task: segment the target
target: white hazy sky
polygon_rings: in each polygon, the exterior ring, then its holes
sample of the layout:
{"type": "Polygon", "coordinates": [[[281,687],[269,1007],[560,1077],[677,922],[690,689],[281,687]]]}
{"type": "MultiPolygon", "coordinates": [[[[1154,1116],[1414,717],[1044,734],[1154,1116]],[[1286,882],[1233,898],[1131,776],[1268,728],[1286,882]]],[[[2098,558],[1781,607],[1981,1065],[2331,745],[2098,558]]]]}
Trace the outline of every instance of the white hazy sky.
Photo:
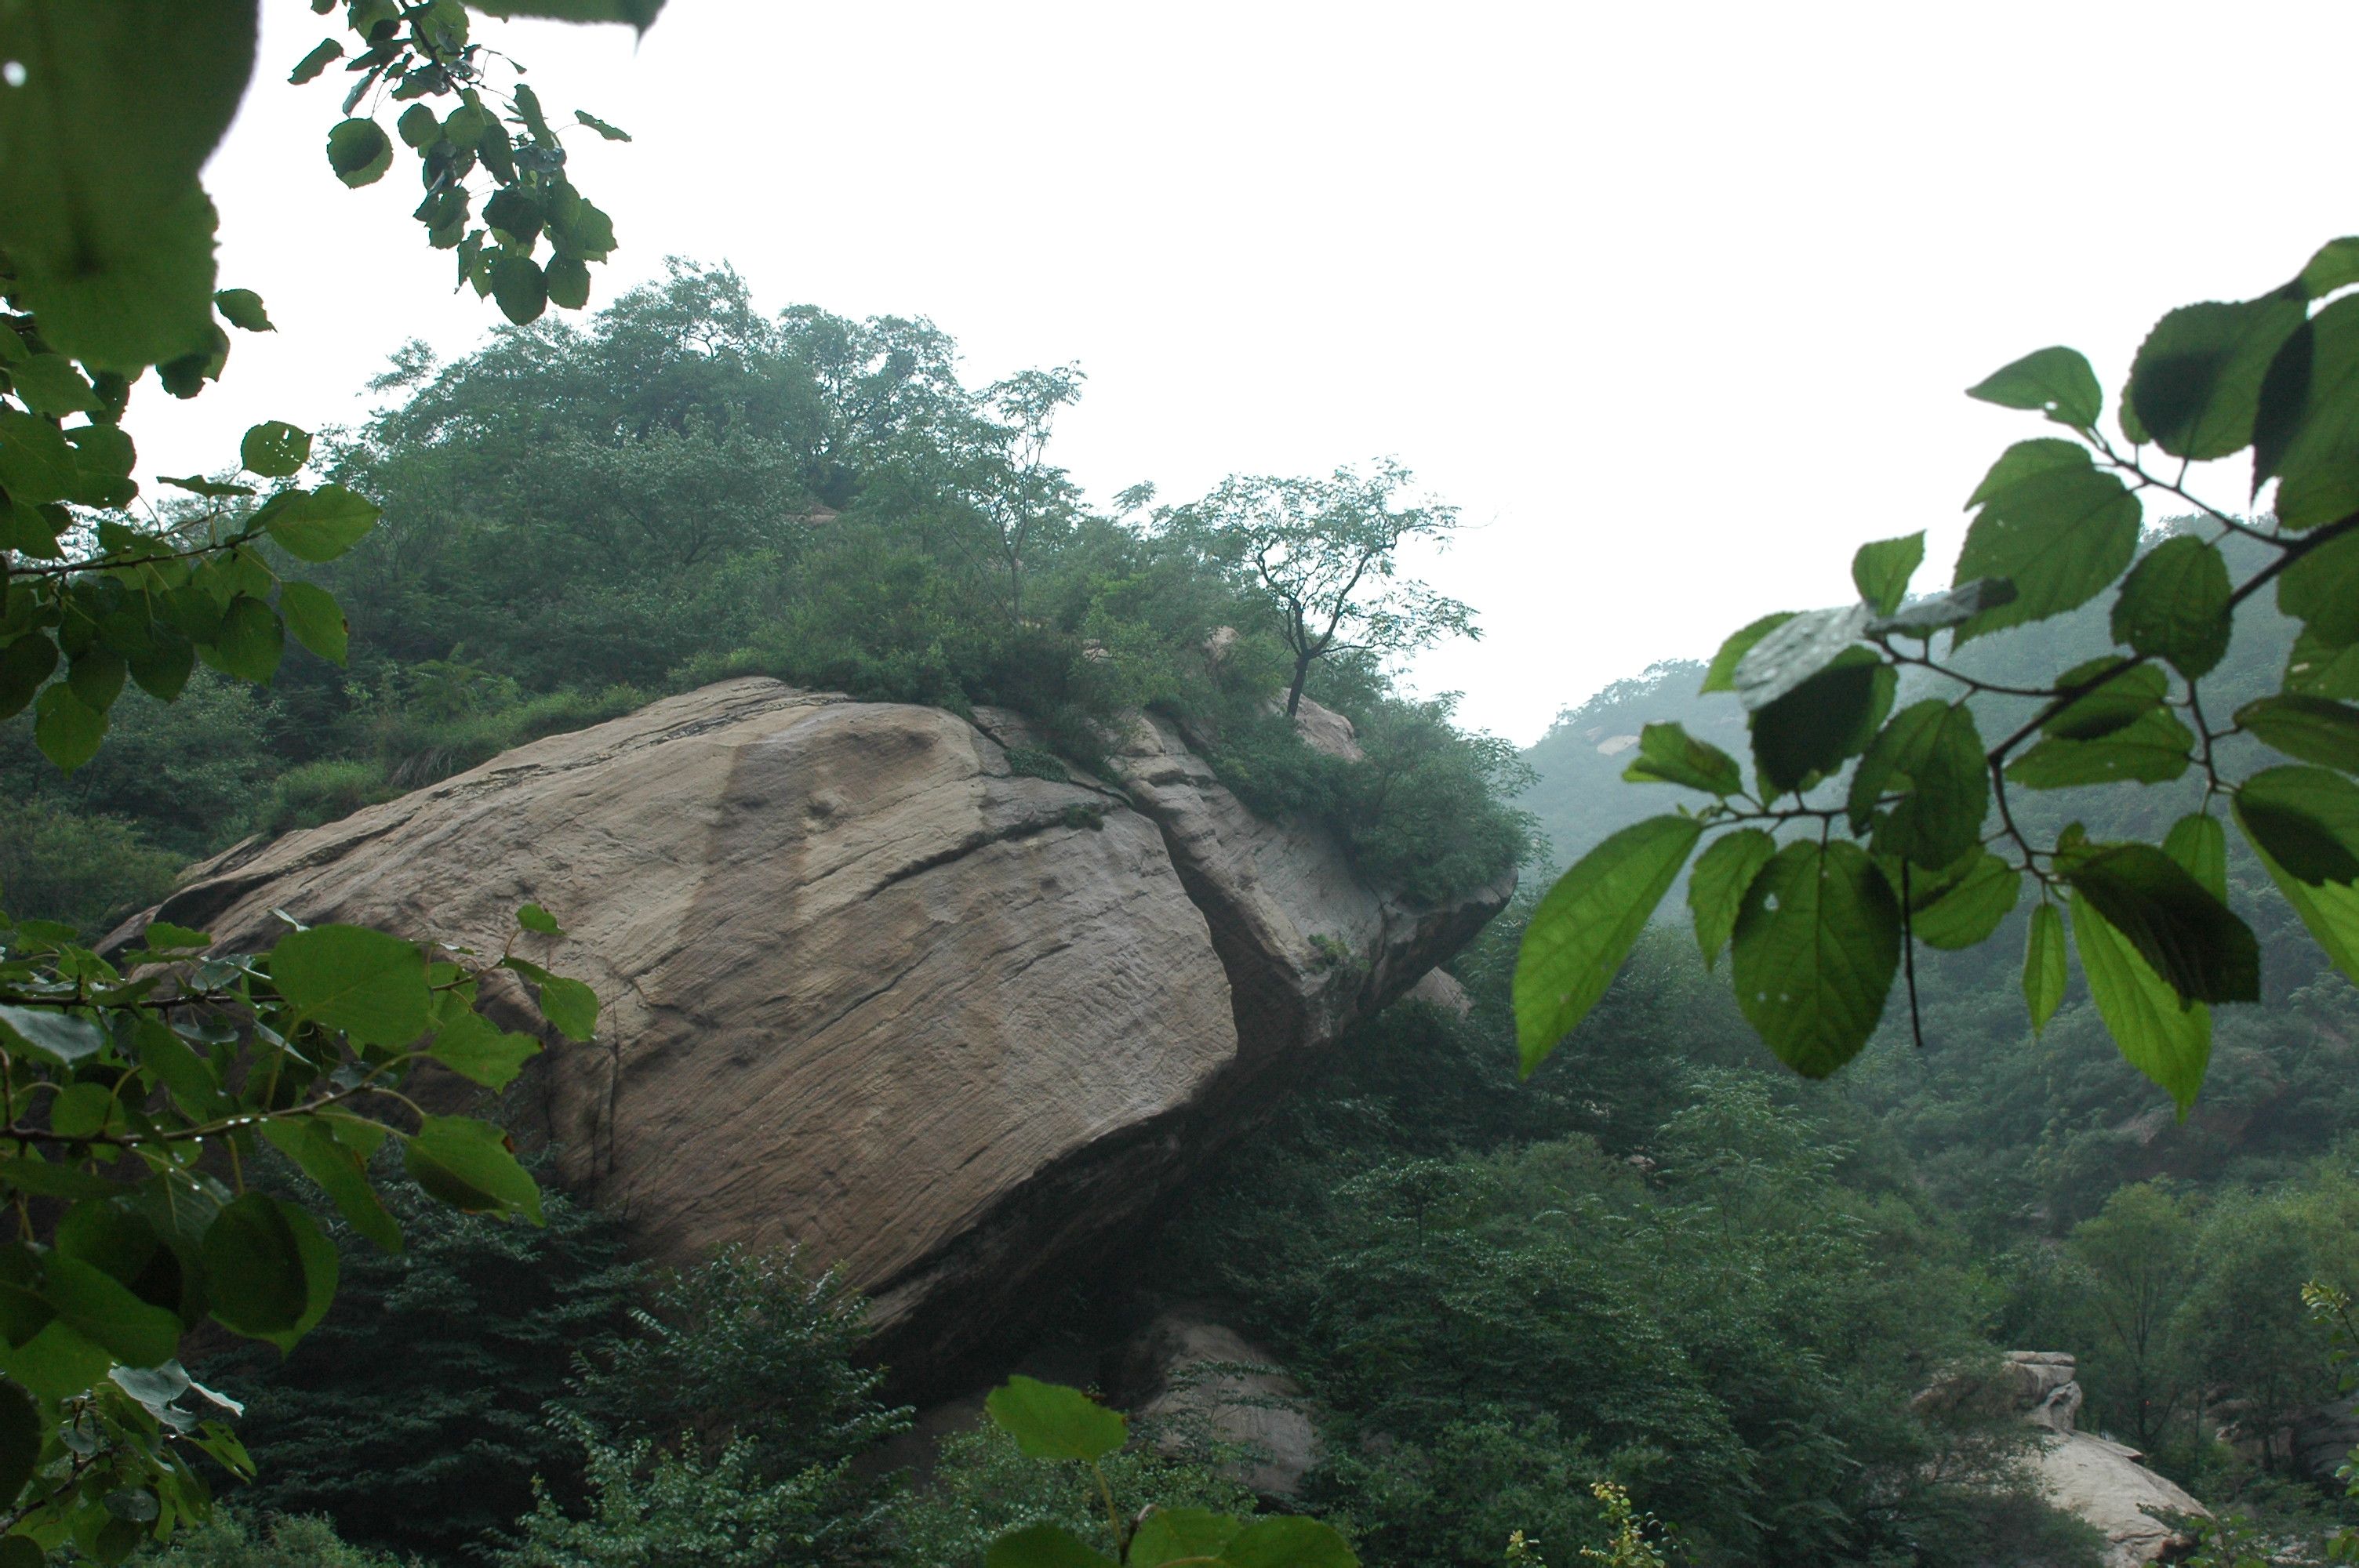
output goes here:
{"type": "MultiPolygon", "coordinates": [[[[1311,472],[1389,453],[1462,510],[1471,530],[1427,574],[1480,611],[1485,639],[1427,655],[1411,672],[1420,688],[1462,690],[1469,722],[1529,742],[1562,706],[1659,657],[1699,654],[1756,614],[1847,600],[1849,551],[1863,539],[1932,528],[1924,586],[1946,583],[1967,493],[1995,451],[2038,422],[1969,403],[1960,390],[2020,352],[2061,341],[2088,351],[2111,393],[2154,316],[2195,298],[2247,297],[2288,277],[2321,240],[2359,228],[2346,157],[2359,10],[2346,4],[1734,5],[928,4],[674,0],[651,33],[483,23],[560,113],[585,107],[636,134],[626,146],[573,135],[576,181],[614,216],[624,248],[596,281],[606,298],[677,254],[734,263],[766,305],[929,316],[962,341],[972,380],[1037,363],[1079,362],[1091,379],[1057,453],[1101,500],[1141,479],[1185,499],[1234,470],[1311,472]]],[[[296,0],[272,0],[256,86],[207,176],[223,211],[223,284],[260,290],[282,331],[239,340],[225,384],[181,408],[148,392],[137,427],[150,472],[219,467],[246,423],[275,416],[314,427],[357,418],[362,384],[408,336],[462,352],[495,319],[422,244],[408,157],[380,186],[348,193],[328,174],[321,146],[342,87],[283,84],[321,27],[296,0]]]]}

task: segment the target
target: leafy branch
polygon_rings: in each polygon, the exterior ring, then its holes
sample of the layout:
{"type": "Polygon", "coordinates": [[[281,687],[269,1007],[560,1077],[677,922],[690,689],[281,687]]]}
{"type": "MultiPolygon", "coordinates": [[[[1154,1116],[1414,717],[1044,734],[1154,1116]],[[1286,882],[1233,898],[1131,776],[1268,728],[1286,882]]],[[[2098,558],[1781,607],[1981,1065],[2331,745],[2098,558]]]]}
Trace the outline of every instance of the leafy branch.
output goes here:
{"type": "Polygon", "coordinates": [[[1910,600],[1923,534],[1863,546],[1853,562],[1854,604],[1759,619],[1723,643],[1702,688],[1734,692],[1748,714],[1754,785],[1736,759],[1670,725],[1647,726],[1625,778],[1700,790],[1712,804],[1624,828],[1568,871],[1534,914],[1519,959],[1515,993],[1525,1071],[1533,1071],[1594,1003],[1709,829],[1720,833],[1695,861],[1688,897],[1706,963],[1728,950],[1739,1007],[1776,1054],[1813,1077],[1842,1067],[1874,1033],[1897,978],[1917,1023],[1915,945],[1964,948],[1987,941],[2034,887],[2023,986],[2035,1031],[2062,1001],[2071,936],[2099,1013],[2125,1056],[2188,1111],[2209,1065],[2212,1006],[2258,1000],[2261,959],[2255,934],[2227,905],[2224,812],[2328,957],[2359,980],[2359,239],[2325,245],[2294,280],[2251,301],[2192,305],[2165,315],[2136,354],[2117,416],[2124,445],[2097,429],[2104,400],[2088,362],[2069,348],[2044,349],[1999,370],[1969,395],[2043,415],[2078,438],[2034,438],[2007,448],[1967,502],[1974,513],[1948,590],[1910,600]],[[2077,823],[2044,842],[2026,832],[2010,792],[2168,783],[2193,770],[2206,785],[2200,806],[2156,843],[2093,843],[2077,823]],[[2030,686],[1984,680],[1957,663],[1967,642],[2073,611],[2112,588],[2111,637],[2120,649],[2030,686]],[[2206,718],[2201,683],[2225,654],[2239,611],[2274,584],[2277,608],[2301,626],[2277,692],[2240,707],[2223,730],[2206,718]],[[2206,502],[2186,482],[2193,466],[2248,452],[2252,500],[2274,483],[2274,512],[2249,519],[2206,502]],[[2142,544],[2147,493],[2195,506],[2217,536],[2180,533],[2142,544]],[[2219,746],[2247,736],[2294,761],[2230,777],[2219,746]],[[2031,700],[2033,711],[1986,744],[1977,710],[1995,699],[2031,700]],[[2239,583],[2219,545],[2233,536],[2273,552],[2239,583]],[[1946,692],[1894,710],[1903,672],[1946,683],[1946,692]],[[2176,475],[2156,474],[2142,455],[2148,444],[2180,462],[2176,475]]]}

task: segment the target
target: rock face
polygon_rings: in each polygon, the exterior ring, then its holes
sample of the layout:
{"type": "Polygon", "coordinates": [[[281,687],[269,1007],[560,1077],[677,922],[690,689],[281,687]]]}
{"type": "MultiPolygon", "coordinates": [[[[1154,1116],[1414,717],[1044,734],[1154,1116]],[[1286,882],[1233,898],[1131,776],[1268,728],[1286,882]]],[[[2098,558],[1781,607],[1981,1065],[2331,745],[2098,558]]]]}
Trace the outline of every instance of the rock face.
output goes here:
{"type": "Polygon", "coordinates": [[[2143,1466],[2139,1451],[2075,1428],[2082,1398],[2074,1357],[2062,1352],[2010,1352],[2002,1369],[2006,1397],[2029,1422],[2047,1430],[2033,1465],[2040,1487],[2054,1507],[2082,1518],[2106,1536],[2106,1568],[2134,1568],[2190,1547],[2192,1543],[2145,1510],[2150,1509],[2186,1514],[2208,1513],[2195,1498],[2166,1478],[2143,1466]]]}
{"type": "Polygon", "coordinates": [[[1162,1311],[1125,1350],[1122,1379],[1135,1414],[1161,1430],[1160,1444],[1169,1453],[1182,1453],[1197,1439],[1240,1452],[1241,1457],[1223,1465],[1235,1480],[1266,1498],[1288,1501],[1298,1496],[1304,1476],[1321,1461],[1322,1452],[1317,1427],[1303,1404],[1303,1390],[1267,1353],[1197,1305],[1179,1305],[1162,1311]]]}
{"type": "Polygon", "coordinates": [[[1207,1153],[1263,1114],[1336,1037],[1457,948],[1506,900],[1510,881],[1442,908],[1411,908],[1361,884],[1326,833],[1254,818],[1167,725],[1144,719],[1119,751],[1119,784],[1036,777],[1007,762],[1029,740],[1013,716],[867,703],[743,678],[687,694],[588,730],[542,741],[342,822],[236,849],[201,868],[153,916],[205,928],[231,948],[267,945],[278,907],[306,922],[349,921],[496,951],[528,899],[559,914],[569,937],[533,956],[592,983],[605,1006],[598,1042],[544,1055],[516,1119],[556,1143],[562,1178],[625,1217],[647,1252],[682,1260],[728,1242],[802,1248],[870,1294],[882,1353],[922,1379],[976,1348],[1138,1225],[1207,1153]]]}

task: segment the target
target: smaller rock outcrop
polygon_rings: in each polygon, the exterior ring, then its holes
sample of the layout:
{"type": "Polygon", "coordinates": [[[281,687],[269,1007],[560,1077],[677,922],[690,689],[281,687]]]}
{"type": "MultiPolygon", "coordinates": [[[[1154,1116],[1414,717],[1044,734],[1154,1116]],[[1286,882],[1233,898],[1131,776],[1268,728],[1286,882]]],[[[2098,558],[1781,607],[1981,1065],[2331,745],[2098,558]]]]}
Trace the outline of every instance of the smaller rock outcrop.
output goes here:
{"type": "Polygon", "coordinates": [[[1471,1017],[1473,1008],[1472,998],[1459,980],[1443,969],[1438,968],[1427,972],[1405,995],[1404,1000],[1425,1004],[1461,1020],[1471,1017]]]}
{"type": "Polygon", "coordinates": [[[2051,1506],[2084,1519],[2105,1536],[2105,1568],[2133,1568],[2173,1557],[2194,1544],[2156,1515],[2204,1515],[2210,1511],[2183,1489],[2143,1465],[2140,1451],[2076,1427],[2082,1399],[2073,1356],[2058,1352],[2017,1351],[2008,1353],[1992,1378],[1947,1378],[1918,1397],[1919,1408],[1980,1408],[1993,1414],[2012,1411],[2045,1433],[2030,1458],[2034,1478],[2051,1506]]]}
{"type": "Polygon", "coordinates": [[[1304,1477],[1322,1458],[1321,1442],[1299,1385],[1265,1351],[1198,1305],[1179,1305],[1163,1310],[1123,1351],[1121,1379],[1135,1412],[1167,1453],[1178,1454],[1202,1442],[1227,1452],[1215,1463],[1234,1479],[1265,1498],[1289,1501],[1298,1496],[1304,1477]]]}

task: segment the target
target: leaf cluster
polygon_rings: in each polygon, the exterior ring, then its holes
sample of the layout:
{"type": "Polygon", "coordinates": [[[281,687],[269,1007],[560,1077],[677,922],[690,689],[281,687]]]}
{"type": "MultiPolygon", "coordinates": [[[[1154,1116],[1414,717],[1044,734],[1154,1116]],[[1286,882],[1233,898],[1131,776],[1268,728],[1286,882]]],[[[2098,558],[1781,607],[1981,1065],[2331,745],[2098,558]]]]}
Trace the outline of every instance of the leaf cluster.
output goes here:
{"type": "Polygon", "coordinates": [[[2346,438],[2359,403],[2346,337],[2359,344],[2354,242],[2336,241],[2286,286],[2245,303],[2192,305],[2164,317],[2137,353],[2117,416],[2125,448],[2098,427],[2104,404],[2093,372],[2072,350],[2045,349],[1999,371],[1969,395],[2045,416],[2071,433],[2010,446],[1967,502],[1973,513],[1949,589],[1909,601],[1922,534],[1864,546],[1854,561],[1854,604],[1765,617],[1730,636],[1705,672],[1701,690],[1734,692],[1745,710],[1752,766],[1675,724],[1648,725],[1625,778],[1698,791],[1706,805],[1623,827],[1567,871],[1533,914],[1516,978],[1519,1043],[1528,1074],[1594,1004],[1662,899],[1690,866],[1687,897],[1706,962],[1727,951],[1737,1002],[1772,1052],[1805,1076],[1825,1076],[1854,1058],[1876,1028],[1897,980],[1917,1021],[1916,950],[1971,948],[1989,939],[2032,890],[2022,988],[2037,1031],[2065,998],[2073,954],[2122,1054],[2188,1111],[2212,1054],[2212,1007],[2260,999],[2260,944],[2226,900],[2227,816],[2321,948],[2348,976],[2359,973],[2359,690],[2343,656],[2359,643],[2359,492],[2346,438]],[[2205,784],[2201,807],[2153,840],[2093,841],[2077,821],[2038,838],[2021,821],[2010,792],[2162,784],[2192,774],[2205,784]],[[1980,679],[1955,657],[1973,640],[2072,611],[2113,587],[2112,653],[2020,686],[1980,679]],[[2299,631],[2277,687],[2222,720],[2206,712],[2201,684],[2227,654],[2240,606],[2269,588],[2299,631]],[[2247,452],[2252,496],[2275,484],[2275,514],[2256,523],[2201,503],[2183,485],[2188,466],[2247,452]],[[2200,528],[2139,549],[2147,493],[2201,508],[2200,528]],[[2238,775],[2223,749],[2247,735],[2293,761],[2238,775]],[[2028,699],[2031,715],[1996,740],[1981,732],[1985,698],[2028,699]],[[2258,547],[2261,564],[2234,581],[2223,542],[2258,547]],[[1896,707],[1904,676],[1948,692],[1896,707]],[[2158,474],[2141,452],[2149,443],[2180,466],[2158,474]]]}
{"type": "MultiPolygon", "coordinates": [[[[246,1184],[245,1173],[267,1147],[291,1162],[354,1229],[388,1251],[403,1238],[369,1172],[386,1150],[424,1194],[462,1210],[540,1220],[539,1192],[495,1124],[422,1111],[404,1088],[426,1062],[489,1088],[504,1087],[541,1047],[536,1037],[504,1031],[476,1009],[481,983],[500,968],[533,982],[552,1027],[588,1039],[597,1006],[588,989],[511,951],[486,964],[352,925],[296,926],[263,954],[217,951],[210,935],[155,921],[111,961],[41,922],[14,922],[0,937],[0,1190],[15,1217],[15,1237],[0,1252],[0,1417],[16,1434],[0,1483],[16,1536],[110,1561],[206,1513],[210,1495],[189,1455],[201,1453],[239,1476],[252,1467],[229,1429],[180,1402],[192,1394],[224,1403],[188,1379],[178,1364],[183,1337],[207,1323],[288,1351],[323,1319],[337,1289],[338,1254],[306,1208],[246,1184]]],[[[545,913],[527,905],[518,933],[555,934],[545,913]]]]}

